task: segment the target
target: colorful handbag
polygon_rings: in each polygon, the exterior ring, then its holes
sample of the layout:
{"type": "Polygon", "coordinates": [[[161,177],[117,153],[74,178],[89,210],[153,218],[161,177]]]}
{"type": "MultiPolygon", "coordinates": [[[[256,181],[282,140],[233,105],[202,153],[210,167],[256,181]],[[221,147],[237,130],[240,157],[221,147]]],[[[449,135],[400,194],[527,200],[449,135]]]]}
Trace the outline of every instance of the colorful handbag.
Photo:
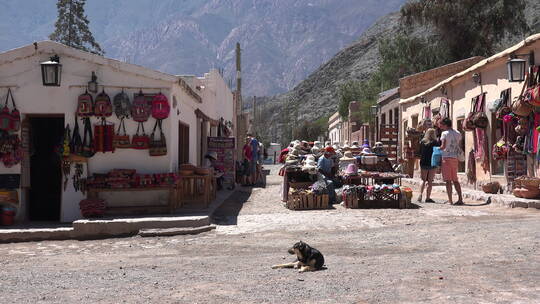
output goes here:
{"type": "Polygon", "coordinates": [[[156,120],[156,122],[152,134],[151,132],[149,147],[149,152],[150,156],[162,156],[167,155],[167,150],[166,139],[162,130],[162,126],[161,124],[162,120],[156,120]],[[156,126],[157,127],[159,128],[159,138],[155,139],[156,126]]]}
{"type": "Polygon", "coordinates": [[[8,95],[10,96],[13,107],[12,111],[11,112],[10,122],[9,131],[14,132],[18,132],[20,129],[21,122],[20,113],[16,107],[16,106],[13,95],[9,87],[8,90],[8,95]]]}
{"type": "Polygon", "coordinates": [[[160,93],[153,97],[152,102],[152,117],[158,120],[160,120],[168,118],[170,111],[170,106],[167,97],[161,93],[160,93]]]}
{"type": "Polygon", "coordinates": [[[524,93],[528,82],[529,76],[529,74],[527,74],[520,95],[514,101],[511,108],[513,113],[519,116],[527,116],[533,111],[533,107],[529,102],[529,98],[526,93],[525,95],[524,93]]]}
{"type": "Polygon", "coordinates": [[[122,149],[127,149],[132,147],[131,140],[130,142],[130,137],[126,132],[124,119],[123,117],[120,121],[119,128],[118,126],[117,134],[114,135],[113,144],[115,148],[122,149]],[[123,135],[121,135],[121,127],[123,131],[123,135]]]}
{"type": "Polygon", "coordinates": [[[72,154],[79,155],[81,154],[83,146],[82,141],[80,134],[80,130],[77,117],[75,117],[75,124],[72,137],[70,141],[70,150],[72,154]]]}
{"type": "Polygon", "coordinates": [[[101,118],[110,117],[112,114],[112,104],[109,96],[103,91],[96,97],[94,107],[94,115],[101,118]]]}
{"type": "Polygon", "coordinates": [[[140,123],[145,122],[147,121],[150,115],[151,110],[151,106],[148,103],[142,91],[140,91],[138,95],[134,98],[131,113],[133,120],[140,123]]]}
{"type": "Polygon", "coordinates": [[[477,103],[476,110],[472,118],[472,122],[473,122],[475,127],[477,128],[486,129],[489,124],[489,120],[484,110],[485,98],[485,93],[478,97],[478,101],[477,103]]]}
{"type": "Polygon", "coordinates": [[[150,139],[145,133],[144,129],[144,125],[143,123],[139,123],[136,133],[132,138],[132,148],[134,149],[141,150],[145,150],[149,148],[149,145],[150,139]],[[142,125],[142,135],[139,135],[139,130],[142,125]]]}
{"type": "Polygon", "coordinates": [[[91,122],[89,117],[87,117],[83,119],[84,123],[84,133],[82,143],[82,150],[80,154],[80,156],[86,157],[89,158],[94,156],[95,154],[95,149],[93,140],[91,122]]]}
{"type": "Polygon", "coordinates": [[[475,127],[476,127],[473,121],[474,113],[475,115],[476,104],[478,100],[478,96],[476,97],[474,97],[471,102],[471,109],[467,116],[464,120],[462,125],[462,129],[465,131],[474,131],[475,127]]]}
{"type": "Polygon", "coordinates": [[[106,122],[105,120],[102,120],[102,123],[94,125],[94,136],[95,152],[114,152],[113,137],[114,139],[114,124],[106,122]]]}
{"type": "Polygon", "coordinates": [[[3,109],[0,113],[0,130],[8,132],[14,131],[18,131],[20,127],[20,114],[15,105],[11,90],[9,87],[8,91],[3,109]],[[13,111],[11,112],[8,105],[10,97],[13,105],[13,111]],[[15,115],[17,118],[17,124],[14,123],[15,115]]]}
{"type": "Polygon", "coordinates": [[[86,92],[78,97],[77,111],[76,112],[77,116],[82,117],[89,117],[93,116],[94,112],[93,98],[87,91],[86,92]]]}

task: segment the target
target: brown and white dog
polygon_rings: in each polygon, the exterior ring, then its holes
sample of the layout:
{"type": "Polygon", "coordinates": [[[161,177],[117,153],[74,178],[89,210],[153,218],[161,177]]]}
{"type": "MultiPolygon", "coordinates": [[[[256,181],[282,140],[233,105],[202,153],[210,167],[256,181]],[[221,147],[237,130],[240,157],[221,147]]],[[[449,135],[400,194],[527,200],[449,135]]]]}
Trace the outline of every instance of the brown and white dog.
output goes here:
{"type": "Polygon", "coordinates": [[[300,269],[297,271],[301,272],[314,271],[319,270],[323,267],[324,263],[324,258],[321,252],[305,243],[300,241],[293,245],[288,251],[291,254],[295,254],[297,258],[297,261],[290,263],[283,264],[277,265],[272,266],[272,269],[289,268],[300,269]]]}

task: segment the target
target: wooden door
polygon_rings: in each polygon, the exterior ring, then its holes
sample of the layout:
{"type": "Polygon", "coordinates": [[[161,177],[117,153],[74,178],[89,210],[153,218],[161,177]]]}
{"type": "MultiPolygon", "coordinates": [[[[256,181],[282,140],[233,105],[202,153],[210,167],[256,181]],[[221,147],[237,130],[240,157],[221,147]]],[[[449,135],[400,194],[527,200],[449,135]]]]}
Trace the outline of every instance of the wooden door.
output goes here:
{"type": "Polygon", "coordinates": [[[181,164],[189,163],[189,125],[179,122],[179,130],[178,134],[179,138],[178,143],[179,147],[178,148],[178,163],[181,164]]]}

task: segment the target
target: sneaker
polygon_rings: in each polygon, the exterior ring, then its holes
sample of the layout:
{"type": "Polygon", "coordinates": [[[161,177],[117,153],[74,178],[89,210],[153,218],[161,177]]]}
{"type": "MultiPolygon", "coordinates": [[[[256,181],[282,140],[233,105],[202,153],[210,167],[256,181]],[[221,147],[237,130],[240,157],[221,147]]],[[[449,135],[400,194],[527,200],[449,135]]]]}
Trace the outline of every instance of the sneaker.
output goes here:
{"type": "Polygon", "coordinates": [[[428,199],[426,199],[425,202],[428,203],[435,203],[435,201],[430,198],[428,199]]]}
{"type": "Polygon", "coordinates": [[[456,201],[458,202],[454,203],[454,205],[464,205],[463,201],[456,201]]]}

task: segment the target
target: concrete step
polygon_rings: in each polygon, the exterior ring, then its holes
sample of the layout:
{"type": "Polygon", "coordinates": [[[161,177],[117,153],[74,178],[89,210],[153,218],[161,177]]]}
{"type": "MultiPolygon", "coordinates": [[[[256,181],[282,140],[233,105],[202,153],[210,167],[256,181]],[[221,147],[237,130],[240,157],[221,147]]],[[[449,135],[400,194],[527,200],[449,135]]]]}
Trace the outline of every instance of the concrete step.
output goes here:
{"type": "Polygon", "coordinates": [[[189,228],[200,227],[210,225],[210,216],[202,215],[200,216],[180,216],[158,217],[124,218],[108,220],[98,219],[97,220],[91,219],[80,220],[73,222],[73,227],[77,238],[98,238],[114,236],[128,236],[138,234],[140,230],[147,229],[183,228],[189,228]]]}
{"type": "Polygon", "coordinates": [[[140,230],[138,234],[142,237],[153,237],[164,236],[187,235],[192,235],[210,231],[216,229],[216,225],[209,225],[205,226],[188,228],[176,228],[154,229],[144,229],[140,230]]]}
{"type": "Polygon", "coordinates": [[[74,236],[74,228],[70,227],[66,228],[42,228],[20,229],[0,229],[0,243],[23,242],[35,241],[52,240],[61,240],[72,239],[74,236]]]}

